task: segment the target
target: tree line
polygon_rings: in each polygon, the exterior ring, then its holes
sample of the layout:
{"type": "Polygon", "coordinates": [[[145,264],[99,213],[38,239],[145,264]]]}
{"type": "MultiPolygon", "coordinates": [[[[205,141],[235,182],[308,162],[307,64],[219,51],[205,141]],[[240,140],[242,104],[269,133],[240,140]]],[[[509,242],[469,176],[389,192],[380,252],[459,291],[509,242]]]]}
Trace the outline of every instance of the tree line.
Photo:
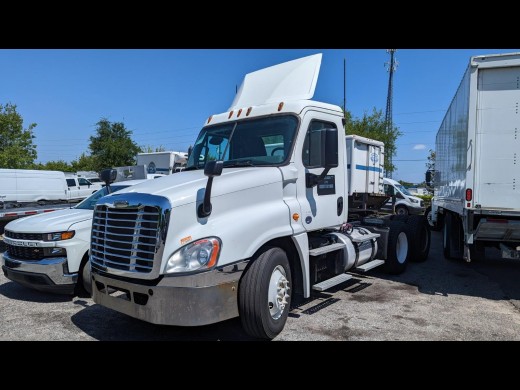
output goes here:
{"type": "MultiPolygon", "coordinates": [[[[66,172],[89,171],[99,171],[108,167],[135,165],[135,158],[138,153],[145,152],[164,151],[164,147],[138,146],[132,139],[132,131],[127,129],[123,122],[111,122],[106,118],[101,118],[96,124],[95,134],[89,138],[88,151],[84,152],[77,158],[69,162],[62,159],[52,160],[45,163],[35,162],[37,155],[35,137],[33,131],[37,124],[33,122],[24,128],[22,116],[18,113],[16,105],[9,103],[4,105],[0,104],[0,168],[57,170],[66,172]]],[[[396,149],[396,140],[401,134],[398,128],[392,125],[388,131],[382,111],[374,108],[371,113],[365,112],[361,118],[353,117],[350,111],[345,111],[345,134],[351,135],[353,134],[381,141],[385,143],[385,172],[395,172],[395,165],[389,163],[389,156],[394,154],[396,149]]]]}

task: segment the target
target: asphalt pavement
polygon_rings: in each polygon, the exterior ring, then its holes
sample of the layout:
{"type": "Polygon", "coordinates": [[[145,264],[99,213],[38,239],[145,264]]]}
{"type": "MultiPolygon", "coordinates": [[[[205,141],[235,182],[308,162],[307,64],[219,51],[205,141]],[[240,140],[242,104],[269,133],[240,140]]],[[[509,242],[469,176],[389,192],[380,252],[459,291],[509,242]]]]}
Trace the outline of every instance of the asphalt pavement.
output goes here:
{"type": "MultiPolygon", "coordinates": [[[[445,260],[442,255],[440,233],[432,231],[432,246],[428,260],[423,263],[411,263],[402,275],[392,276],[373,270],[366,274],[353,274],[354,278],[332,290],[316,294],[292,310],[284,330],[275,340],[520,340],[520,262],[499,259],[497,250],[487,250],[488,259],[482,262],[472,263],[445,260]]],[[[12,282],[0,274],[0,340],[252,340],[243,332],[239,318],[208,326],[191,328],[152,325],[97,305],[89,298],[62,296],[37,292],[12,282]]]]}

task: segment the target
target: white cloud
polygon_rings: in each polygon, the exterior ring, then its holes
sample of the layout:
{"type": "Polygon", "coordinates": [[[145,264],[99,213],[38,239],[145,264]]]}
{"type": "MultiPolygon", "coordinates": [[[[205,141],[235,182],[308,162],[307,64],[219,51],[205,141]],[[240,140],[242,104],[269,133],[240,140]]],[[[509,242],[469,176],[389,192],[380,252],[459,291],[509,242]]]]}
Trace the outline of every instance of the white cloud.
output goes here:
{"type": "Polygon", "coordinates": [[[414,145],[412,149],[415,150],[422,150],[426,149],[426,145],[422,144],[418,144],[414,145]]]}

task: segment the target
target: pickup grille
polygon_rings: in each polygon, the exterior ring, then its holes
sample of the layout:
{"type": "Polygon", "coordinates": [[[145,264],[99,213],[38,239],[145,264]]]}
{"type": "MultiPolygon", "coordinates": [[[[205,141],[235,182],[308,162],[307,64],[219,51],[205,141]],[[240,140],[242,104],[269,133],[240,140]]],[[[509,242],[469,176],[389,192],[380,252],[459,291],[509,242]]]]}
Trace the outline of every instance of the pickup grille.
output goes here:
{"type": "Polygon", "coordinates": [[[17,239],[22,240],[31,240],[42,241],[43,239],[43,234],[39,233],[20,233],[14,232],[7,230],[5,230],[5,236],[9,238],[17,239]]]}
{"type": "Polygon", "coordinates": [[[109,268],[123,271],[139,273],[149,273],[153,270],[156,251],[159,246],[159,235],[160,211],[157,207],[149,206],[118,208],[105,205],[98,205],[95,210],[93,220],[91,246],[91,261],[94,266],[99,266],[103,269],[109,268]]]}
{"type": "Polygon", "coordinates": [[[24,247],[6,244],[7,252],[10,256],[16,259],[25,260],[40,260],[44,258],[44,248],[30,247],[24,247]]]}

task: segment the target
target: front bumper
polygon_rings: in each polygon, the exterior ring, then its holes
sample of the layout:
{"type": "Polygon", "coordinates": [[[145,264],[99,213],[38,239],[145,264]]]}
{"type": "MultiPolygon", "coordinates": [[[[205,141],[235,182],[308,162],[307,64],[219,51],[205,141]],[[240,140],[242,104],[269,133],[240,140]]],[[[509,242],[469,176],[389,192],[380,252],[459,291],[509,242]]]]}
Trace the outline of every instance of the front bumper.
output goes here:
{"type": "Polygon", "coordinates": [[[6,252],[4,252],[2,269],[5,276],[9,279],[27,287],[41,291],[68,294],[73,294],[78,277],[78,273],[70,274],[65,274],[63,265],[68,261],[66,257],[47,258],[37,261],[25,261],[13,258],[6,252]]]}
{"type": "Polygon", "coordinates": [[[409,207],[409,213],[413,215],[420,215],[424,214],[425,210],[425,207],[421,207],[419,206],[417,207],[409,207]]]}
{"type": "Polygon", "coordinates": [[[163,276],[156,285],[152,286],[114,278],[93,268],[92,272],[93,284],[93,299],[96,303],[150,323],[167,325],[186,326],[200,326],[222,321],[238,316],[238,309],[237,298],[239,281],[248,261],[244,261],[199,274],[176,276],[163,276]]]}

